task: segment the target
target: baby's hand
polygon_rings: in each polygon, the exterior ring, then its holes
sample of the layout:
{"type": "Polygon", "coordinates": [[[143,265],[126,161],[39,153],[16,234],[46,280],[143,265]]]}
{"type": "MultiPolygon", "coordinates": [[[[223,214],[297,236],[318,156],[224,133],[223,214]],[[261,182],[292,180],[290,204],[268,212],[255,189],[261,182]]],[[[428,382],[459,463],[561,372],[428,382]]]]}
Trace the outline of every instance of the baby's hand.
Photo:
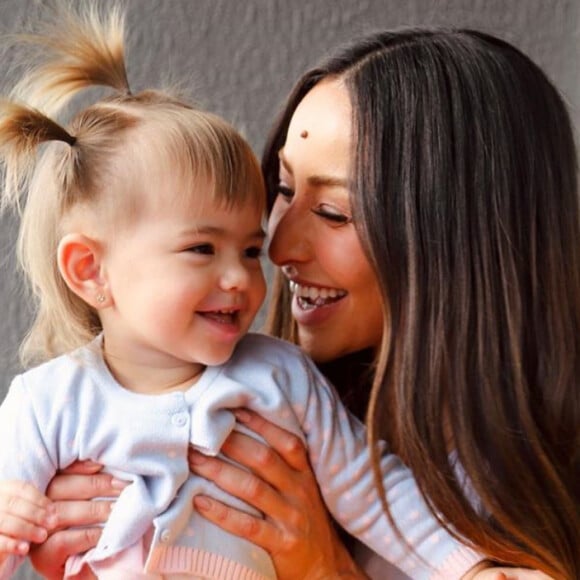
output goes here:
{"type": "Polygon", "coordinates": [[[51,501],[31,484],[23,481],[0,481],[0,562],[9,554],[27,555],[31,542],[40,543],[47,539],[49,530],[55,528],[58,519],[51,501]]]}

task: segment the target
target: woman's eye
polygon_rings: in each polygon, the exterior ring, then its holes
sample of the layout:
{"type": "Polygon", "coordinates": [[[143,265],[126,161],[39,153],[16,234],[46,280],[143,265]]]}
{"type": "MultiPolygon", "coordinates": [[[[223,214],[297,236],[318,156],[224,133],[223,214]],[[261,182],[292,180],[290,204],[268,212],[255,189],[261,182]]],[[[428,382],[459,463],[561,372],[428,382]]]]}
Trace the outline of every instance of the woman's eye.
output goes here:
{"type": "Polygon", "coordinates": [[[187,248],[187,251],[191,253],[205,255],[214,255],[214,246],[211,244],[198,244],[187,248]]]}
{"type": "Polygon", "coordinates": [[[245,255],[247,258],[254,259],[259,259],[262,255],[262,248],[258,246],[252,246],[254,247],[247,248],[245,251],[245,255]]]}
{"type": "Polygon", "coordinates": [[[294,191],[289,187],[285,185],[281,184],[279,184],[276,189],[276,193],[284,198],[288,201],[292,199],[294,196],[294,191]]]}
{"type": "Polygon", "coordinates": [[[312,209],[313,213],[327,220],[341,225],[343,224],[347,224],[352,222],[352,217],[344,213],[338,209],[332,206],[326,204],[322,204],[312,209]]]}

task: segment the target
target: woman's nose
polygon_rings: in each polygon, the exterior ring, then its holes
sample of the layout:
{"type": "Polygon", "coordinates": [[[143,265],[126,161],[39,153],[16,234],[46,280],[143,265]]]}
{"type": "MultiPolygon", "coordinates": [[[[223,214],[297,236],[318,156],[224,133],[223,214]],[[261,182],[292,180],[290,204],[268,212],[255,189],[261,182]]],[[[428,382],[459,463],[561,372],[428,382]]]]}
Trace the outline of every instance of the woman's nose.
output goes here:
{"type": "Polygon", "coordinates": [[[270,242],[268,250],[269,256],[273,263],[279,266],[293,262],[307,261],[309,254],[309,233],[308,228],[313,224],[307,224],[303,209],[297,206],[283,202],[275,202],[269,220],[268,229],[270,242]]]}

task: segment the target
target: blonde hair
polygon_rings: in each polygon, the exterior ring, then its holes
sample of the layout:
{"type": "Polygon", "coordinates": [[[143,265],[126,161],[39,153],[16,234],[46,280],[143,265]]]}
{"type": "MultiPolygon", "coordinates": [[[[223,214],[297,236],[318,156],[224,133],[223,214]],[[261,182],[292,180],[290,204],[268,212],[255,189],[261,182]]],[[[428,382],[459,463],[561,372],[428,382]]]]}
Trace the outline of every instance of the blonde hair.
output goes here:
{"type": "MultiPolygon", "coordinates": [[[[40,58],[37,64],[25,62],[26,72],[9,97],[0,101],[0,157],[4,167],[4,182],[0,199],[0,208],[17,207],[22,218],[17,247],[20,265],[26,276],[36,308],[33,324],[21,347],[21,359],[24,364],[35,363],[72,350],[92,339],[102,328],[97,312],[72,292],[61,277],[57,263],[57,248],[73,209],[108,211],[107,218],[132,216],[143,203],[126,183],[148,169],[141,153],[147,148],[159,165],[191,183],[202,178],[211,191],[204,190],[204,198],[228,207],[250,202],[263,211],[265,203],[265,193],[259,165],[249,145],[234,128],[220,118],[197,108],[167,91],[147,90],[132,95],[127,80],[124,53],[124,16],[117,6],[110,8],[107,16],[100,14],[93,3],[73,11],[69,4],[59,3],[54,16],[40,31],[17,38],[35,49],[30,55],[40,58]],[[117,94],[102,99],[78,112],[69,123],[61,124],[55,118],[75,94],[84,89],[98,85],[114,88],[117,94]]],[[[196,191],[187,186],[181,196],[196,191]]]]}

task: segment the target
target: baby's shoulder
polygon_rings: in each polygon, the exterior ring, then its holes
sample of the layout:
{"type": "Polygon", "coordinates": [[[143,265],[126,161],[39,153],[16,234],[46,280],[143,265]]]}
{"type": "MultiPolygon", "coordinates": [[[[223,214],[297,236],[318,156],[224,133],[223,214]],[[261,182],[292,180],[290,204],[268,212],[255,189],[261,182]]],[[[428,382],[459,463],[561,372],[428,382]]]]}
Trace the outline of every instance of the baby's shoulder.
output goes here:
{"type": "Polygon", "coordinates": [[[26,370],[16,377],[14,383],[20,383],[33,392],[37,391],[42,393],[49,392],[53,396],[58,392],[63,392],[76,389],[86,376],[91,374],[94,370],[93,358],[98,355],[89,345],[68,353],[58,356],[26,370]]]}

